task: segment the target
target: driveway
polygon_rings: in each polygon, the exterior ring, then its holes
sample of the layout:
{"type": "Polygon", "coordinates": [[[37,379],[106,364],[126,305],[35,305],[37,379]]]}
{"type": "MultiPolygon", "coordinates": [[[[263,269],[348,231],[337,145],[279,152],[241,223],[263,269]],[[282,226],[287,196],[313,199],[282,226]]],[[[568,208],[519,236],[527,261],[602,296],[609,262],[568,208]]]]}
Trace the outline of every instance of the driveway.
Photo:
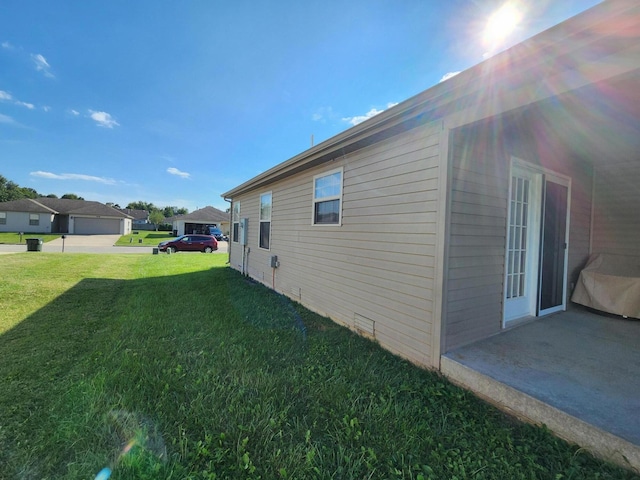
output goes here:
{"type": "MultiPolygon", "coordinates": [[[[57,253],[65,252],[72,253],[126,253],[149,254],[153,254],[153,247],[139,246],[114,246],[115,242],[120,238],[120,235],[66,235],[66,239],[59,238],[42,244],[42,252],[57,253]]],[[[26,245],[22,245],[0,245],[0,254],[7,253],[26,252],[26,245]]],[[[217,253],[227,253],[227,242],[219,242],[217,253]]]]}

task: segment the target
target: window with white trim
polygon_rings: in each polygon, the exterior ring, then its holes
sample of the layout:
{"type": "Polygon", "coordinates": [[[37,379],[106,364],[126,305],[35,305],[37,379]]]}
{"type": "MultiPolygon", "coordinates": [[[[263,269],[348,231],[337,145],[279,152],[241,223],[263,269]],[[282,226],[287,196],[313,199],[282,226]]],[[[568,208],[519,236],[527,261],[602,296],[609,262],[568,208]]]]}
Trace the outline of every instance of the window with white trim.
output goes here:
{"type": "Polygon", "coordinates": [[[260,196],[259,232],[259,247],[265,249],[270,249],[270,231],[272,207],[272,192],[268,192],[260,196]]]}
{"type": "Polygon", "coordinates": [[[341,220],[342,186],[343,170],[341,167],[340,169],[314,176],[313,213],[313,224],[332,225],[340,225],[341,220]]]}
{"type": "Polygon", "coordinates": [[[40,217],[39,214],[30,214],[29,217],[29,225],[32,226],[38,226],[40,217]]]}
{"type": "Polygon", "coordinates": [[[0,225],[5,225],[6,223],[6,212],[0,212],[0,225]]]}
{"type": "Polygon", "coordinates": [[[239,233],[240,211],[240,202],[235,201],[237,202],[233,202],[232,219],[233,226],[232,231],[232,241],[236,243],[239,241],[239,233]]]}

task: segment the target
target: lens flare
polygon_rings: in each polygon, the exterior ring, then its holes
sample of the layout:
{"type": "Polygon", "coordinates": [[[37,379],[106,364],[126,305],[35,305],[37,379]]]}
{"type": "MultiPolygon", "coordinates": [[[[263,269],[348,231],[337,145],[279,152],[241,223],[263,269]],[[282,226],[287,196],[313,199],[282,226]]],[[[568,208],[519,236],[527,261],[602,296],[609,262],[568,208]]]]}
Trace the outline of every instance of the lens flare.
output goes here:
{"type": "Polygon", "coordinates": [[[517,27],[523,18],[523,14],[520,8],[515,3],[506,3],[492,14],[489,18],[486,26],[484,30],[483,39],[485,45],[494,48],[500,45],[517,27]]]}
{"type": "Polygon", "coordinates": [[[108,413],[107,418],[121,447],[117,455],[112,460],[109,465],[98,472],[94,480],[108,480],[116,468],[141,455],[151,455],[156,458],[158,462],[165,462],[167,455],[165,444],[157,426],[145,416],[123,410],[113,410],[108,413]]]}
{"type": "Polygon", "coordinates": [[[109,467],[105,467],[96,475],[95,480],[108,480],[110,477],[112,472],[110,468],[109,467]]]}

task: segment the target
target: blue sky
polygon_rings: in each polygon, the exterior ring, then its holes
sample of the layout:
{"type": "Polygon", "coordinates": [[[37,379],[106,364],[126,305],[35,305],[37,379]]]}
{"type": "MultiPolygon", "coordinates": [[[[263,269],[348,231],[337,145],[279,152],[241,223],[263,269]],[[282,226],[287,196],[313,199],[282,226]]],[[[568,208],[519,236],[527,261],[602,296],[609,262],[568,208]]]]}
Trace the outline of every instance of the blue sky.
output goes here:
{"type": "Polygon", "coordinates": [[[187,208],[191,211],[209,205],[226,210],[220,194],[310,147],[312,134],[316,145],[366,118],[437,84],[445,75],[471,67],[496,52],[548,28],[596,4],[597,0],[509,0],[505,3],[515,7],[521,19],[511,33],[490,43],[486,39],[486,22],[506,1],[476,0],[276,0],[121,1],[41,1],[3,0],[0,4],[0,174],[24,187],[31,187],[44,194],[76,193],[88,200],[125,204],[138,200],[187,208]]]}

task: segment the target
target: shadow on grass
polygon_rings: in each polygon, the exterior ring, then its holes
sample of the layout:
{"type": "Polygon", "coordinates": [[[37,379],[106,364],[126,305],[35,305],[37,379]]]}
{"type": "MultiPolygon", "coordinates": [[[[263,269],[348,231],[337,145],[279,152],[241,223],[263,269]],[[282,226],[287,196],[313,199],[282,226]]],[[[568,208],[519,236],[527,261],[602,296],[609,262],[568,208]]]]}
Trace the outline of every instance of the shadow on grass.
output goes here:
{"type": "Polygon", "coordinates": [[[635,478],[630,474],[602,463],[552,437],[547,431],[519,424],[433,373],[418,369],[369,342],[223,267],[194,273],[132,280],[85,279],[0,337],[0,478],[92,478],[104,467],[115,470],[119,479],[203,478],[551,478],[599,478],[606,479],[635,478]]]}
{"type": "MultiPolygon", "coordinates": [[[[205,366],[216,357],[219,366],[241,360],[243,366],[253,363],[245,357],[253,348],[249,346],[266,328],[287,331],[276,343],[289,346],[292,355],[299,337],[293,316],[278,319],[273,310],[283,306],[279,299],[267,309],[261,308],[261,296],[270,296],[266,290],[248,289],[246,299],[236,287],[244,282],[226,268],[217,268],[208,271],[135,280],[85,279],[0,336],[0,478],[91,477],[103,466],[129,462],[132,457],[130,442],[134,442],[142,456],[157,469],[165,467],[168,458],[161,429],[182,426],[181,433],[186,436],[189,422],[204,420],[183,418],[182,406],[190,404],[190,395],[207,395],[202,384],[214,372],[205,366]],[[234,301],[230,303],[229,288],[235,290],[234,301]],[[126,460],[121,454],[129,447],[126,460]]],[[[208,408],[223,407],[216,402],[208,408]]]]}
{"type": "Polygon", "coordinates": [[[158,232],[154,233],[151,233],[147,234],[145,238],[150,239],[163,239],[169,237],[173,237],[171,233],[172,232],[158,232]]]}

